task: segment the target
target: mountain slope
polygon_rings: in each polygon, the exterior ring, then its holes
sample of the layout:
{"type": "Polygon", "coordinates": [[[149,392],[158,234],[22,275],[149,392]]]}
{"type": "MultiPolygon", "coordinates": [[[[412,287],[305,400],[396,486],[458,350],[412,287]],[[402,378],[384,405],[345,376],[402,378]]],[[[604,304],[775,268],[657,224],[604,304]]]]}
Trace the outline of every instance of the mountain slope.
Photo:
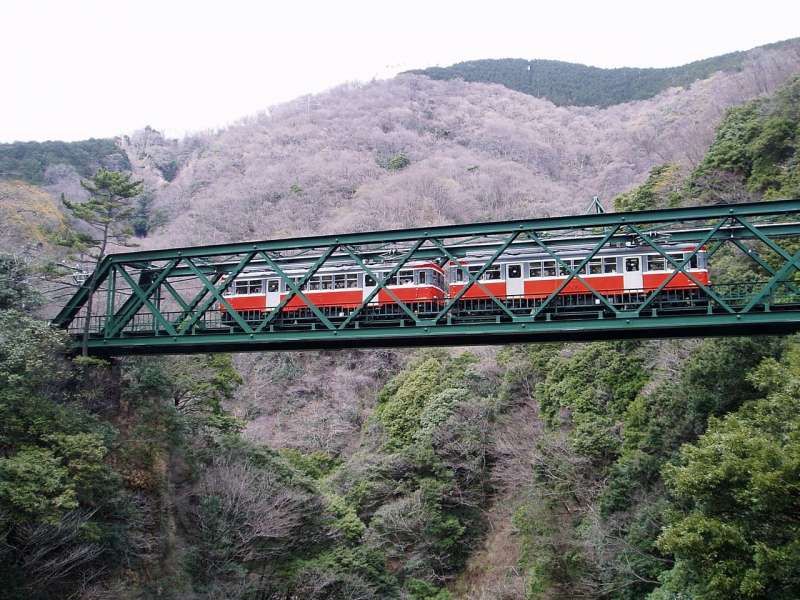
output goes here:
{"type": "Polygon", "coordinates": [[[692,166],[702,158],[726,109],[772,90],[800,71],[800,46],[784,46],[749,54],[739,71],[716,74],[685,89],[672,88],[648,100],[616,105],[608,108],[564,107],[492,84],[442,81],[411,75],[360,85],[341,86],[324,94],[274,107],[269,115],[255,116],[204,140],[204,146],[193,151],[173,180],[159,190],[153,206],[167,216],[170,223],[147,244],[166,246],[297,235],[573,213],[583,211],[593,195],[608,199],[643,181],[653,166],[669,162],[692,166]]]}
{"type": "Polygon", "coordinates": [[[760,47],[747,52],[740,51],[697,61],[684,65],[666,68],[624,68],[606,69],[579,64],[553,60],[499,59],[487,59],[462,62],[446,67],[433,67],[407,71],[412,74],[424,75],[436,80],[460,79],[470,82],[498,83],[516,91],[547,99],[559,106],[593,106],[606,107],[621,103],[650,98],[671,87],[686,87],[719,71],[735,72],[741,69],[748,58],[757,52],[798,46],[800,39],[796,38],[760,47]]]}

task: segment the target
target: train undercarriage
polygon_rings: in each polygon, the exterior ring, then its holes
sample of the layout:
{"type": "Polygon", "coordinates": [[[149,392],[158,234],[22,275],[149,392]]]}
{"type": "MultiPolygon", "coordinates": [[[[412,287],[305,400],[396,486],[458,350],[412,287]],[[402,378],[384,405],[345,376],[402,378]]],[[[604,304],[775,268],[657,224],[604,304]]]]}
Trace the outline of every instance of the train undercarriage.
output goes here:
{"type": "MultiPolygon", "coordinates": [[[[449,324],[491,322],[501,323],[532,316],[544,320],[582,320],[596,318],[615,318],[615,310],[623,313],[638,311],[652,291],[632,291],[603,295],[604,302],[594,294],[559,294],[542,309],[546,298],[505,297],[495,300],[489,297],[461,299],[439,320],[449,324]],[[505,306],[505,310],[500,306],[499,301],[505,306]]],[[[679,314],[702,314],[709,310],[709,299],[699,288],[662,290],[641,312],[639,316],[679,314]]],[[[352,326],[361,327],[398,325],[412,326],[415,320],[396,303],[383,303],[378,305],[364,307],[351,322],[352,326]]],[[[288,330],[306,330],[326,327],[308,306],[299,309],[283,310],[270,324],[271,329],[288,330]]],[[[447,299],[421,302],[408,302],[405,306],[421,321],[435,319],[448,303],[447,299]]],[[[333,324],[339,325],[349,318],[356,308],[336,306],[317,306],[318,310],[333,324]]],[[[267,315],[261,310],[238,311],[242,319],[252,326],[258,325],[267,315]]],[[[222,324],[236,329],[240,328],[230,314],[222,312],[222,324]]]]}

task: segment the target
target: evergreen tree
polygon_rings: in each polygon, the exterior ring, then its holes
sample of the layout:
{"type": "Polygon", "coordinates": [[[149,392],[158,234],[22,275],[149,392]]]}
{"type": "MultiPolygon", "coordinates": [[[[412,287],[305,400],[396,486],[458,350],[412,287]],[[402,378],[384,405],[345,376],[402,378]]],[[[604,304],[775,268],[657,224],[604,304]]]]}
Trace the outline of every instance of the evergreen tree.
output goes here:
{"type": "MultiPolygon", "coordinates": [[[[142,181],[131,181],[131,174],[100,168],[90,180],[82,180],[81,185],[90,195],[88,199],[82,202],[73,202],[61,199],[74,218],[88,225],[92,233],[71,237],[71,244],[75,249],[87,253],[92,260],[92,276],[89,283],[92,289],[96,283],[97,272],[96,268],[105,256],[110,243],[126,246],[133,232],[130,222],[137,206],[131,201],[142,193],[142,181]]],[[[93,303],[93,294],[89,294],[86,304],[86,316],[83,334],[82,354],[86,357],[93,303]]]]}

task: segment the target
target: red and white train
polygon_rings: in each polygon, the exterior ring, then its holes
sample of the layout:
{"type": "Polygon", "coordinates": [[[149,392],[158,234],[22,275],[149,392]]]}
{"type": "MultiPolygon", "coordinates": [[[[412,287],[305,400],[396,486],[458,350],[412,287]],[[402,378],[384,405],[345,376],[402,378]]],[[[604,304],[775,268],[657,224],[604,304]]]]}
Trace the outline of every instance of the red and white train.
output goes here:
{"type": "MultiPolygon", "coordinates": [[[[511,301],[514,306],[532,306],[556,291],[568,276],[567,271],[545,252],[512,252],[503,255],[481,275],[480,284],[474,284],[463,294],[455,308],[456,315],[460,307],[473,311],[484,305],[488,309],[493,303],[487,291],[500,300],[511,301]]],[[[662,255],[641,247],[620,247],[601,250],[584,267],[579,274],[590,286],[613,302],[650,292],[658,288],[675,270],[662,255]]],[[[422,312],[435,311],[462,290],[471,274],[478,272],[490,255],[475,254],[441,266],[431,261],[409,262],[394,276],[387,286],[397,298],[416,310],[425,307],[422,312]]],[[[375,289],[376,281],[356,265],[321,267],[302,289],[308,299],[328,315],[345,315],[360,305],[375,289]]],[[[274,271],[265,270],[241,274],[229,285],[224,294],[227,302],[247,319],[256,319],[280,304],[291,291],[274,271]]],[[[590,290],[575,277],[560,292],[557,299],[575,306],[582,297],[588,306],[596,304],[590,290]]],[[[683,273],[677,273],[661,293],[680,292],[676,297],[691,298],[699,286],[683,273]]],[[[706,250],[701,248],[691,259],[687,269],[703,286],[709,283],[706,250]]],[[[369,302],[367,311],[379,309],[386,315],[398,306],[385,290],[381,289],[369,302]]],[[[668,254],[679,264],[696,249],[696,245],[676,244],[669,246],[668,254]]],[[[586,258],[587,251],[560,252],[559,258],[574,269],[586,258]]],[[[308,308],[300,297],[295,295],[283,307],[283,313],[306,312],[308,308]]],[[[382,279],[394,266],[390,264],[372,264],[369,268],[382,279]]],[[[303,269],[286,269],[285,273],[297,283],[307,270],[303,269]]],[[[223,305],[218,308],[225,313],[223,305]]]]}

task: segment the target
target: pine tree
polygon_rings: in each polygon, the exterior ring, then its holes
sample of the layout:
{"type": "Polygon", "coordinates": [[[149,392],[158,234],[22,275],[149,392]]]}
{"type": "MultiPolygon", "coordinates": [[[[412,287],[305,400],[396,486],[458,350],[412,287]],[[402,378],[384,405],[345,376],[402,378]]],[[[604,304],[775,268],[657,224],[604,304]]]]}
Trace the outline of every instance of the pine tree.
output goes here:
{"type": "MultiPolygon", "coordinates": [[[[89,255],[93,262],[90,290],[95,288],[97,275],[97,267],[104,258],[110,243],[122,246],[129,246],[129,240],[133,233],[131,219],[136,209],[132,199],[142,194],[142,181],[131,181],[131,174],[100,168],[90,180],[82,180],[81,185],[90,195],[88,199],[82,202],[72,202],[62,198],[64,204],[74,218],[88,225],[91,233],[72,237],[72,247],[89,255]]],[[[86,317],[84,326],[82,352],[85,357],[88,353],[88,341],[93,304],[93,293],[90,293],[86,303],[86,317]]]]}

